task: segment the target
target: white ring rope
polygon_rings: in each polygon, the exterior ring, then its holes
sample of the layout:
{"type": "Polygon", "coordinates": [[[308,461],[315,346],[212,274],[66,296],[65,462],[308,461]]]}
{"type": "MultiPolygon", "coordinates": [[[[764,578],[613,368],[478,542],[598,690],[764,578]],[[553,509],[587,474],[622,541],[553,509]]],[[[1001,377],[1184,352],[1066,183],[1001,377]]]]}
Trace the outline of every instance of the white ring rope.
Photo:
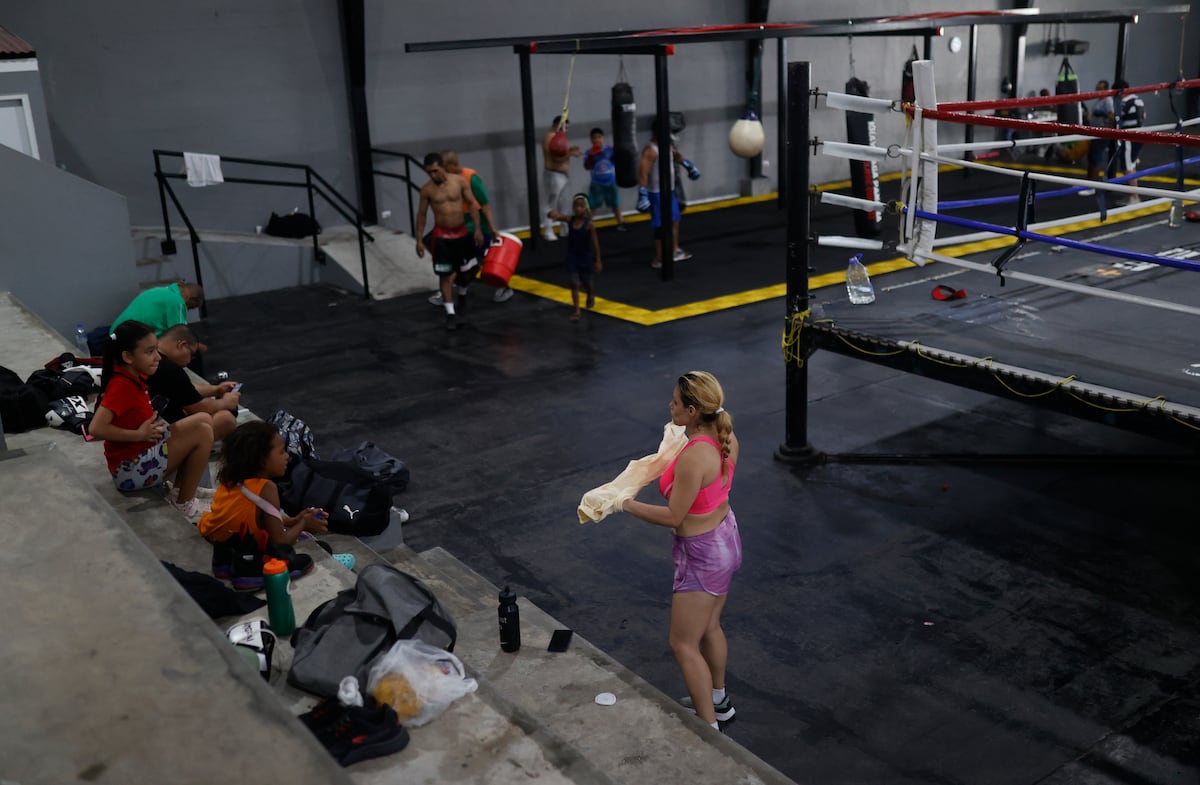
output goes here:
{"type": "Polygon", "coordinates": [[[838,247],[862,250],[882,250],[884,246],[882,241],[853,237],[837,235],[819,235],[817,239],[817,244],[821,246],[838,247]]]}
{"type": "MultiPolygon", "coordinates": [[[[1182,313],[1200,317],[1200,308],[1124,292],[1099,288],[1022,272],[1006,268],[1003,272],[1003,277],[1084,294],[1182,313]]],[[[931,251],[923,253],[927,259],[993,275],[998,274],[992,264],[973,262],[931,251]]],[[[908,253],[908,248],[900,248],[902,252],[908,253]]]]}

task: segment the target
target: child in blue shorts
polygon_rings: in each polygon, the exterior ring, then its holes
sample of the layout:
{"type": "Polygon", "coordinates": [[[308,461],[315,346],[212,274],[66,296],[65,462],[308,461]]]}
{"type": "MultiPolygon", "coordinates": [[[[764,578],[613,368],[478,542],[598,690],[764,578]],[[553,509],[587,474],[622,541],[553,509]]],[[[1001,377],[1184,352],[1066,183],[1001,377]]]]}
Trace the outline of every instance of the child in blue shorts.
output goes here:
{"type": "Polygon", "coordinates": [[[581,318],[580,299],[581,289],[587,289],[586,308],[593,308],[595,304],[593,273],[602,271],[602,263],[596,230],[592,221],[589,200],[585,194],[579,193],[572,198],[572,215],[566,215],[552,210],[547,214],[552,220],[567,222],[566,265],[571,278],[574,310],[570,320],[577,321],[581,318]]]}
{"type": "Polygon", "coordinates": [[[587,152],[584,159],[584,167],[591,171],[591,183],[589,191],[590,205],[595,208],[610,206],[617,221],[617,231],[626,231],[619,203],[619,191],[616,180],[613,148],[605,144],[604,132],[597,126],[590,131],[591,147],[587,152]]]}

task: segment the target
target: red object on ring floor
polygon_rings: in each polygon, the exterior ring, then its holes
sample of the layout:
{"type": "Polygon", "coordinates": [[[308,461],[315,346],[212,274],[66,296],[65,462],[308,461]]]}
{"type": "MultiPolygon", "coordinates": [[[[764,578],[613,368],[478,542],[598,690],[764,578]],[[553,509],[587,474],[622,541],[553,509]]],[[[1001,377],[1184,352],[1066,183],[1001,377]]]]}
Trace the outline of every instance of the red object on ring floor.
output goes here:
{"type": "Polygon", "coordinates": [[[1200,210],[1193,210],[1185,213],[1185,220],[1192,222],[1200,222],[1200,210]]]}
{"type": "Polygon", "coordinates": [[[935,286],[931,293],[933,298],[939,300],[951,300],[962,299],[966,297],[967,293],[965,289],[954,289],[949,286],[940,284],[935,286]]]}

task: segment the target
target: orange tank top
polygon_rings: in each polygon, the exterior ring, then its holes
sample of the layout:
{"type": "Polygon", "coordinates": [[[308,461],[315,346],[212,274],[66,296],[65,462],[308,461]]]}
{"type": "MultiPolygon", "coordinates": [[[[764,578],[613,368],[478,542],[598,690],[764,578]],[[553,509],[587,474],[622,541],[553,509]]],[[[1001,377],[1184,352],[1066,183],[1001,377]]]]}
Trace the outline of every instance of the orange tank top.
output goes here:
{"type": "MultiPolygon", "coordinates": [[[[241,533],[243,528],[252,535],[259,531],[257,520],[258,507],[235,486],[229,487],[221,483],[216,490],[211,503],[211,509],[203,515],[197,525],[197,529],[202,536],[211,541],[222,542],[241,533]]],[[[266,478],[250,478],[241,483],[260,497],[263,489],[270,480],[266,478]]]]}

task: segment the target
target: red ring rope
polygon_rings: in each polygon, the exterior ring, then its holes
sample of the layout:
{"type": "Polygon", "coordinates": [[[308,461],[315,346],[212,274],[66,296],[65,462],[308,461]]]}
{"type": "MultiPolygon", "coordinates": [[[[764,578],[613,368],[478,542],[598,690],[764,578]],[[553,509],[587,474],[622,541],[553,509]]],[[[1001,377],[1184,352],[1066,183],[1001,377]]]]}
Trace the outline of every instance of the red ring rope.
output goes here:
{"type": "Polygon", "coordinates": [[[765,29],[804,29],[813,28],[812,24],[786,23],[751,23],[745,24],[708,25],[689,27],[663,29],[632,34],[627,37],[632,38],[676,34],[682,35],[687,34],[699,34],[717,32],[765,29]]]}
{"type": "MultiPolygon", "coordinates": [[[[1079,134],[1092,137],[1155,144],[1163,144],[1195,147],[1200,145],[1200,136],[1194,135],[1132,130],[1051,122],[1043,122],[948,111],[940,109],[922,109],[923,118],[975,125],[1024,130],[1055,135],[1079,134]]],[[[912,104],[905,104],[905,111],[911,115],[916,111],[912,104]]]]}
{"type": "Polygon", "coordinates": [[[939,103],[938,109],[948,111],[973,111],[1025,107],[1049,106],[1080,101],[1087,101],[1110,96],[1154,92],[1166,89],[1196,87],[1200,87],[1200,78],[1126,88],[1120,91],[1113,89],[1091,92],[1020,98],[939,103]]]}

